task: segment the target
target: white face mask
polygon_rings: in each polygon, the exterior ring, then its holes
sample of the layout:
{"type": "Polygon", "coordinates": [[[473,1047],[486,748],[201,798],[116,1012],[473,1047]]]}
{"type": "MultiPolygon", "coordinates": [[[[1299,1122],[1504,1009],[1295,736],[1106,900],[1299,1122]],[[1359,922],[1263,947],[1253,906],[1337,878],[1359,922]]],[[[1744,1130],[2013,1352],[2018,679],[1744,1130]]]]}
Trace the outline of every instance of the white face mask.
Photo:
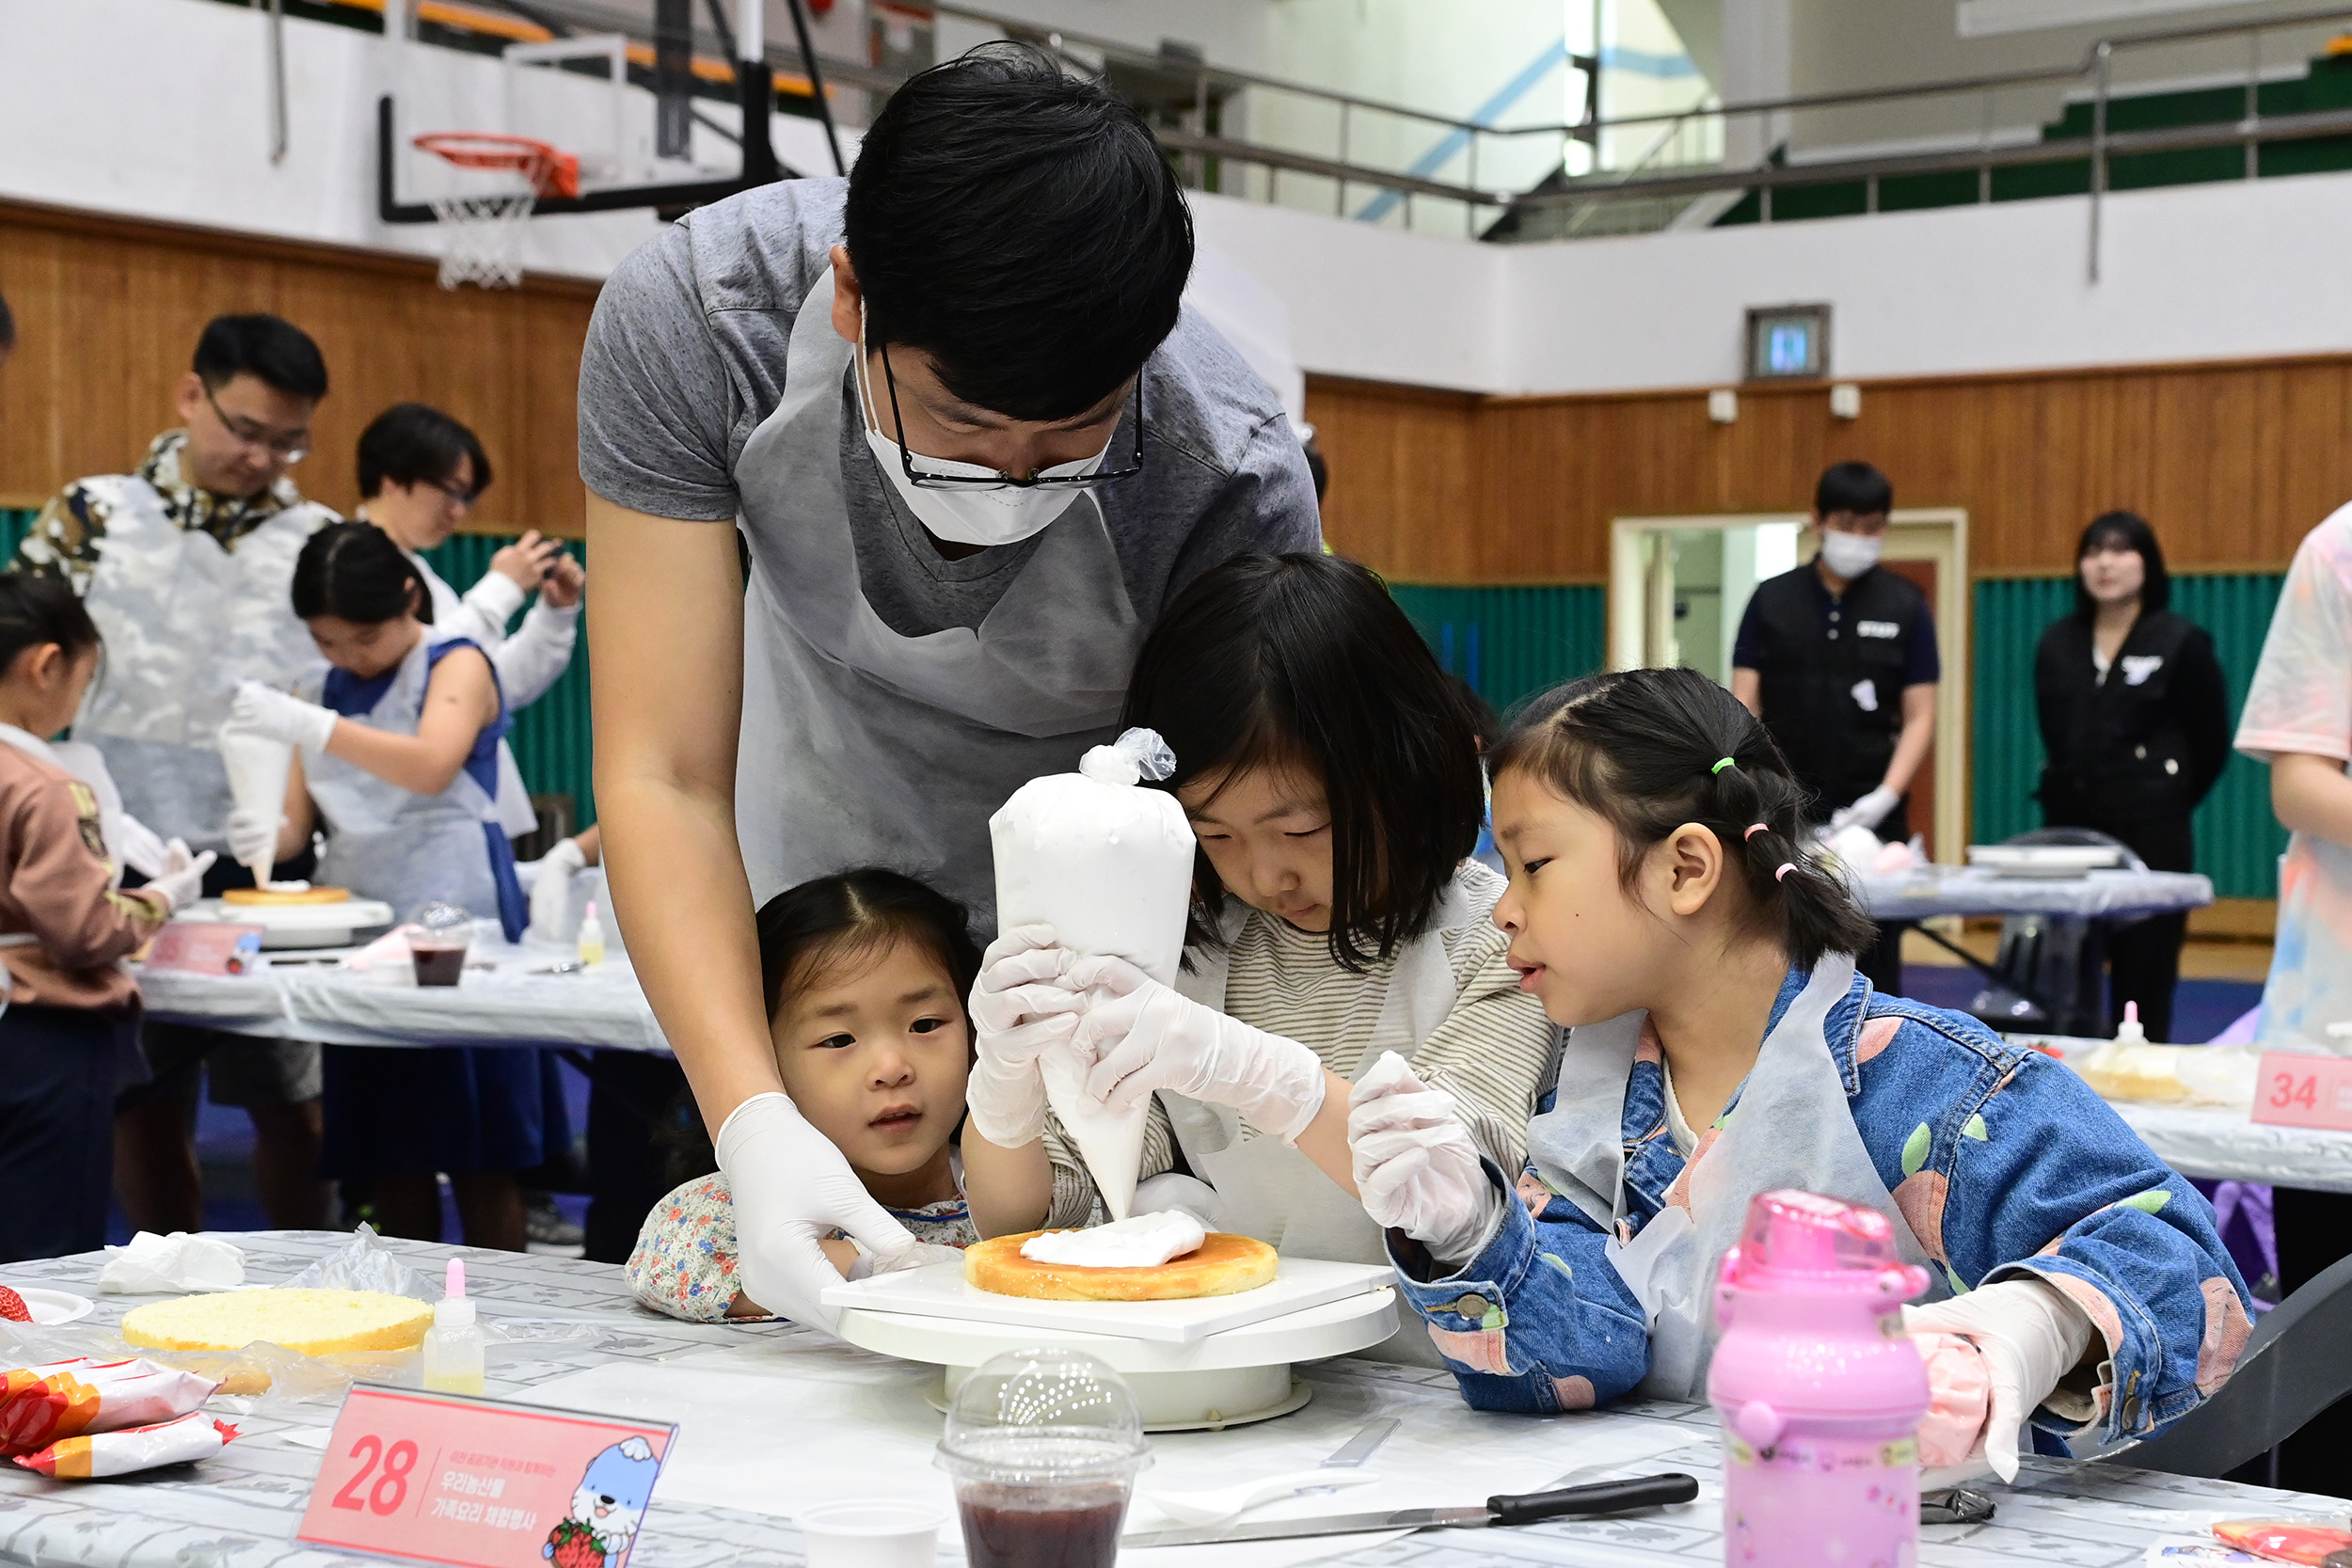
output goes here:
{"type": "Polygon", "coordinates": [[[1881,559],[1884,542],[1883,536],[1867,536],[1824,528],[1820,533],[1820,558],[1828,570],[1840,578],[1851,580],[1873,568],[1881,559]]]}
{"type": "MultiPolygon", "coordinates": [[[[900,444],[882,433],[870,379],[862,305],[857,373],[867,442],[879,465],[920,524],[938,540],[985,548],[1017,543],[1043,531],[1075,501],[1077,492],[1070,486],[1025,487],[1002,484],[987,489],[939,489],[917,486],[908,474],[900,444]]],[[[957,479],[999,480],[1002,474],[987,466],[914,454],[926,472],[957,479]]],[[[1041,468],[1037,478],[1089,475],[1100,468],[1116,436],[1116,426],[1102,450],[1089,458],[1041,468]]]]}

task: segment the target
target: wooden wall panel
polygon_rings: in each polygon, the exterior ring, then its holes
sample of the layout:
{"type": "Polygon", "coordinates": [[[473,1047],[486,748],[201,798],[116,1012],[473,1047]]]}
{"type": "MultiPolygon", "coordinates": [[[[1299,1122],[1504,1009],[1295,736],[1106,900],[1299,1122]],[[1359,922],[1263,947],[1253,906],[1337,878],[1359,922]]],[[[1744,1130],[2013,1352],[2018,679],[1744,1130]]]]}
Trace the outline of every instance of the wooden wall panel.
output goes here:
{"type": "Polygon", "coordinates": [[[354,452],[358,431],[388,404],[409,399],[440,406],[475,429],[492,458],[497,479],[468,528],[484,531],[580,532],[584,495],[577,476],[574,405],[580,350],[597,289],[593,284],[533,278],[516,291],[440,290],[428,261],[0,203],[0,287],[17,317],[20,345],[0,374],[0,504],[32,505],[78,475],[122,470],[135,464],[154,434],[175,423],[170,395],[205,321],[220,313],[263,310],[283,316],[313,335],[329,363],[330,391],[314,422],[315,448],[294,474],[307,494],[344,510],[357,503],[354,452]]]}
{"type": "Polygon", "coordinates": [[[1603,580],[1610,520],[1620,515],[1803,510],[1822,467],[1862,457],[1887,470],[1903,506],[1963,505],[1971,515],[1972,572],[1989,576],[2066,573],[2074,539],[2092,515],[2119,506],[2142,512],[2156,525],[2174,566],[2190,571],[2281,570],[2305,531],[2352,494],[2352,356],[1864,383],[1861,419],[1834,420],[1822,386],[1740,388],[1739,420],[1724,427],[1707,419],[1705,389],[1550,398],[1482,398],[1311,377],[1308,408],[1333,472],[1325,522],[1331,544],[1405,582],[1532,583],[1603,580]]]}

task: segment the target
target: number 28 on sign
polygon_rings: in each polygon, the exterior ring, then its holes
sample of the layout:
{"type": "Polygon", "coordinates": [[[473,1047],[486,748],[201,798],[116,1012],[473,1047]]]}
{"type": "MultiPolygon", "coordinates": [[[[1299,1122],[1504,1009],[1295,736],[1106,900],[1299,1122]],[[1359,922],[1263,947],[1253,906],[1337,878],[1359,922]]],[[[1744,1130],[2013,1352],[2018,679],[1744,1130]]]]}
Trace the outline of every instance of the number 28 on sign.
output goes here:
{"type": "Polygon", "coordinates": [[[310,1544],[471,1568],[625,1568],[675,1428],[558,1410],[361,1386],[351,1390],[338,1419],[297,1537],[310,1544]]]}
{"type": "Polygon", "coordinates": [[[2251,1119],[2265,1124],[2352,1131],[2352,1057],[2265,1053],[2261,1059],[2251,1119]]]}

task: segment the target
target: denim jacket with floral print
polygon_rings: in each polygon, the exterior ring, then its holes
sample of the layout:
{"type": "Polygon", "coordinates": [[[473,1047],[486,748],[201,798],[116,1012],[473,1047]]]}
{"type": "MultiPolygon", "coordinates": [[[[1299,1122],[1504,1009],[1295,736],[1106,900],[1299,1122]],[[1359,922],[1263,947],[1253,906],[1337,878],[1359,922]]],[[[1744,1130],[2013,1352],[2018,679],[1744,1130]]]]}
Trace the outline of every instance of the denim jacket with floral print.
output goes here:
{"type": "MultiPolygon", "coordinates": [[[[2146,1435],[2190,1410],[2227,1379],[2251,1330],[2246,1290],[2217,1236],[2212,1208],[2060,1062],[2003,1041],[1973,1018],[1876,993],[1858,976],[1824,1025],[1860,1137],[1912,1232],[1955,1292],[2027,1272],[2048,1280],[2085,1311],[2105,1346],[2090,1420],[2068,1420],[2043,1406],[2034,1423],[2048,1437],[2105,1442],[2146,1435]]],[[[1390,1234],[1403,1286],[1473,1407],[1541,1414],[1606,1402],[1631,1391],[1648,1370],[1644,1310],[1604,1255],[1605,1231],[1573,1203],[1548,1188],[1531,1163],[1482,1255],[1443,1277],[1415,1244],[1390,1234]]],[[[1708,1155],[1717,1131],[1708,1129],[1687,1162],[1667,1133],[1663,1077],[1655,1036],[1645,1036],[1628,1082],[1623,1114],[1625,1231],[1629,1238],[1670,1203],[1687,1207],[1688,1169],[1708,1155]]],[[[1809,975],[1791,972],[1771,1014],[1775,1025],[1809,975]]],[[[1716,1128],[1738,1110],[1736,1092],[1716,1128]]]]}

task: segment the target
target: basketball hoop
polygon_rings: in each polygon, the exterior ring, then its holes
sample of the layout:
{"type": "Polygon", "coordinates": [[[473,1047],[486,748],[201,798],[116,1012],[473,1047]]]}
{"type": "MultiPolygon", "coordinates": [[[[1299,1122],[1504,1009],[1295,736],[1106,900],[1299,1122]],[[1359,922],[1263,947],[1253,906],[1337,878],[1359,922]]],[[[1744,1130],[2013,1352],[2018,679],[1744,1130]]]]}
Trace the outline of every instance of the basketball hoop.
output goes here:
{"type": "Polygon", "coordinates": [[[469,281],[488,289],[515,287],[520,279],[519,245],[526,224],[539,198],[567,198],[579,195],[579,160],[545,142],[527,137],[493,133],[446,132],[416,135],[413,146],[437,155],[457,168],[518,177],[525,188],[436,198],[429,203],[448,241],[439,267],[439,285],[453,290],[469,281]]]}

